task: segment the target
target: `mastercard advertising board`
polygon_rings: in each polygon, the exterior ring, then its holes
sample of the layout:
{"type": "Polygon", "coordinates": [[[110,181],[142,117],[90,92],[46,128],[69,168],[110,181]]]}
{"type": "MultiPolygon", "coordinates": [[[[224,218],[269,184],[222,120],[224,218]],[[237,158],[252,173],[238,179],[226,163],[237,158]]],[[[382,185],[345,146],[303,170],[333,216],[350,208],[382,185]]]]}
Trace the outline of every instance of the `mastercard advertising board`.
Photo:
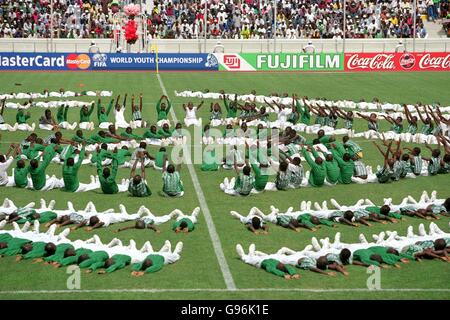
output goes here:
{"type": "Polygon", "coordinates": [[[138,70],[142,71],[149,70],[156,70],[157,63],[159,70],[168,70],[181,71],[185,70],[214,71],[218,70],[218,63],[213,54],[191,54],[187,53],[177,54],[160,53],[157,59],[155,54],[117,54],[99,53],[95,54],[73,53],[4,53],[0,52],[0,70],[51,70],[60,71],[89,71],[138,70]]]}

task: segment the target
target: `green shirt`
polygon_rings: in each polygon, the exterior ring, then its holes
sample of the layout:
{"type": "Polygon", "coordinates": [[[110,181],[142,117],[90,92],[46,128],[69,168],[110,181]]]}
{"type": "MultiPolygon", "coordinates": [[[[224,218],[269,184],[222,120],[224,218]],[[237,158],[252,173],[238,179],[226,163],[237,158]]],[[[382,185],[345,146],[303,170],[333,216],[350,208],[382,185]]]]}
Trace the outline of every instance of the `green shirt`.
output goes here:
{"type": "MultiPolygon", "coordinates": [[[[144,271],[147,273],[153,273],[159,271],[163,268],[164,264],[165,261],[163,256],[156,254],[151,254],[146,257],[146,259],[150,259],[152,261],[152,265],[144,271]]],[[[132,270],[137,271],[141,271],[143,263],[142,262],[140,263],[136,263],[132,265],[132,270]]]]}
{"type": "Polygon", "coordinates": [[[164,151],[158,151],[155,156],[155,165],[160,168],[162,168],[164,165],[164,160],[166,156],[167,158],[167,153],[164,151]]]}
{"type": "Polygon", "coordinates": [[[326,175],[326,169],[324,164],[318,165],[311,157],[305,148],[303,148],[302,151],[304,157],[311,168],[310,176],[309,179],[309,183],[313,186],[322,186],[324,183],[326,175]]]}
{"type": "Polygon", "coordinates": [[[381,170],[376,173],[377,178],[379,183],[386,183],[391,181],[391,177],[393,176],[393,171],[388,167],[383,167],[381,170]]]}
{"type": "Polygon", "coordinates": [[[178,171],[172,172],[174,173],[169,173],[166,171],[162,173],[163,185],[163,192],[170,196],[175,196],[180,194],[184,189],[181,180],[180,175],[178,171]]]}
{"type": "Polygon", "coordinates": [[[71,192],[75,192],[79,187],[78,171],[81,165],[84,158],[85,153],[85,149],[83,147],[79,155],[78,161],[72,166],[68,166],[67,163],[67,157],[64,163],[62,173],[65,187],[62,189],[65,191],[71,192]]]}
{"type": "Polygon", "coordinates": [[[439,157],[431,157],[429,162],[428,165],[428,171],[429,175],[436,175],[440,169],[441,167],[441,158],[439,157]]]}
{"type": "Polygon", "coordinates": [[[132,154],[129,150],[125,149],[119,149],[115,155],[116,158],[118,162],[118,165],[122,165],[126,162],[126,158],[132,156],[132,154]]]}
{"type": "MultiPolygon", "coordinates": [[[[299,222],[304,224],[311,228],[315,227],[315,226],[312,222],[312,215],[306,213],[298,216],[297,219],[299,222]]],[[[326,219],[318,219],[320,223],[320,224],[332,227],[333,225],[334,224],[330,221],[326,219]]]]}
{"type": "Polygon", "coordinates": [[[362,262],[363,263],[370,265],[380,266],[380,265],[377,261],[369,259],[374,254],[368,249],[358,249],[360,250],[356,250],[353,254],[353,260],[362,262]]]}
{"type": "Polygon", "coordinates": [[[417,132],[417,124],[409,123],[408,127],[407,128],[407,132],[411,134],[416,134],[417,132]]]}
{"type": "Polygon", "coordinates": [[[81,268],[89,268],[92,264],[107,260],[109,257],[106,251],[96,251],[89,254],[89,258],[80,263],[79,266],[81,268]]]}
{"type": "Polygon", "coordinates": [[[63,257],[59,257],[60,260],[59,261],[55,259],[55,261],[59,263],[63,266],[67,266],[69,265],[76,264],[80,256],[86,254],[91,254],[93,250],[82,248],[75,250],[75,256],[63,257]]]}
{"type": "Polygon", "coordinates": [[[63,122],[67,122],[68,107],[66,107],[63,105],[59,107],[57,113],[57,120],[58,124],[62,123],[63,122]]]}
{"type": "MultiPolygon", "coordinates": [[[[41,212],[39,215],[38,221],[41,223],[46,223],[51,221],[57,218],[57,214],[51,211],[44,211],[46,212],[41,212]]],[[[32,222],[36,219],[33,218],[33,214],[31,214],[21,219],[17,220],[17,223],[22,224],[28,222],[26,221],[32,222]]]]}
{"type": "MultiPolygon", "coordinates": [[[[131,257],[127,255],[117,254],[111,257],[112,260],[114,260],[114,263],[107,268],[105,270],[106,273],[111,273],[117,270],[122,269],[131,263],[131,257]]],[[[95,271],[100,268],[103,268],[105,265],[105,261],[98,261],[100,262],[93,263],[89,268],[90,270],[95,271]]]]}
{"type": "Polygon", "coordinates": [[[349,154],[352,156],[362,151],[362,149],[358,144],[351,140],[348,140],[344,145],[344,146],[349,154]]]}
{"type": "Polygon", "coordinates": [[[203,157],[201,168],[202,171],[217,171],[219,167],[219,165],[216,156],[214,148],[213,150],[211,150],[204,152],[203,157]]]}
{"type": "Polygon", "coordinates": [[[49,164],[52,159],[51,155],[46,154],[44,157],[43,161],[41,162],[37,168],[32,168],[30,165],[28,168],[31,178],[33,184],[33,188],[36,190],[40,190],[45,186],[46,182],[46,175],[45,171],[49,164]]]}
{"type": "Polygon", "coordinates": [[[161,103],[161,100],[159,100],[156,105],[157,115],[157,121],[163,120],[167,120],[168,114],[171,108],[171,102],[169,101],[167,101],[167,105],[165,109],[163,110],[162,111],[160,107],[161,103]]]}
{"type": "Polygon", "coordinates": [[[276,219],[277,221],[277,225],[279,225],[285,228],[287,228],[289,225],[292,218],[288,215],[286,215],[280,214],[282,215],[277,215],[276,219]]]}
{"type": "Polygon", "coordinates": [[[117,139],[109,137],[102,137],[98,134],[95,134],[88,138],[87,141],[89,144],[102,143],[115,143],[119,141],[117,139]]]}
{"type": "Polygon", "coordinates": [[[5,241],[9,245],[5,248],[0,250],[0,255],[12,256],[18,254],[22,251],[22,246],[26,244],[31,243],[31,241],[27,239],[16,238],[12,238],[9,240],[5,241]]]}
{"type": "Polygon", "coordinates": [[[227,111],[227,118],[235,118],[237,115],[236,101],[235,103],[234,101],[230,103],[225,99],[224,101],[225,107],[227,111]]]}
{"type": "Polygon", "coordinates": [[[269,175],[261,173],[264,169],[265,172],[265,168],[262,170],[257,164],[251,164],[251,166],[255,174],[255,177],[254,186],[257,191],[263,191],[265,188],[269,179],[269,175]]]}
{"type": "Polygon", "coordinates": [[[310,270],[308,269],[316,268],[316,261],[314,258],[310,257],[304,257],[300,259],[296,266],[301,269],[310,270]]]}
{"type": "Polygon", "coordinates": [[[89,109],[87,113],[84,113],[83,109],[80,109],[80,123],[86,122],[90,122],[90,117],[92,114],[94,110],[94,104],[92,104],[90,109],[89,109]]]}
{"type": "Polygon", "coordinates": [[[340,170],[340,175],[339,182],[344,184],[348,184],[352,183],[352,179],[355,167],[353,160],[345,161],[342,158],[335,150],[332,150],[333,155],[337,162],[339,166],[340,170]]]}
{"type": "Polygon", "coordinates": [[[171,229],[175,231],[178,227],[179,228],[182,222],[185,222],[187,224],[187,228],[189,232],[193,231],[195,228],[195,224],[188,218],[183,218],[173,223],[172,227],[173,228],[171,229]]]}
{"type": "Polygon", "coordinates": [[[112,153],[109,151],[104,149],[100,149],[99,152],[96,152],[92,154],[91,163],[96,163],[100,160],[102,163],[106,158],[110,158],[112,157],[112,153]]]}
{"type": "Polygon", "coordinates": [[[337,183],[340,177],[340,169],[338,163],[334,158],[332,161],[327,161],[329,160],[324,161],[325,166],[326,170],[327,181],[331,183],[337,183]]]}
{"type": "Polygon", "coordinates": [[[143,138],[148,139],[146,138],[151,139],[159,139],[162,137],[156,132],[154,133],[150,130],[148,130],[144,132],[143,137],[143,138]]]}
{"type": "Polygon", "coordinates": [[[142,140],[143,138],[144,137],[136,134],[124,132],[123,132],[119,135],[121,136],[129,139],[142,140]]]}
{"type": "Polygon", "coordinates": [[[412,172],[416,175],[420,175],[422,170],[423,161],[421,157],[422,156],[413,156],[413,158],[411,162],[411,168],[412,172]]]}
{"type": "Polygon", "coordinates": [[[168,129],[168,131],[164,130],[165,129],[162,128],[158,129],[157,134],[161,137],[166,138],[171,137],[174,131],[174,129],[168,129]]]}
{"type": "Polygon", "coordinates": [[[56,249],[54,254],[45,258],[44,257],[44,261],[49,262],[58,262],[64,258],[64,254],[67,249],[74,249],[74,248],[71,244],[67,243],[64,243],[56,245],[56,249]]]}
{"type": "Polygon", "coordinates": [[[133,180],[130,180],[128,190],[132,196],[137,197],[143,197],[150,196],[151,194],[151,192],[148,186],[145,181],[141,180],[142,181],[138,184],[137,185],[133,183],[133,180]]]}
{"type": "Polygon", "coordinates": [[[27,121],[30,117],[30,115],[26,114],[22,111],[20,109],[16,115],[16,122],[19,124],[23,124],[27,123],[27,121]]]}
{"type": "MultiPolygon", "coordinates": [[[[380,207],[374,206],[370,206],[365,208],[366,210],[372,213],[375,213],[379,215],[383,215],[381,213],[380,207]]],[[[390,217],[398,219],[401,219],[402,217],[400,213],[390,212],[389,212],[387,216],[390,217]]]]}
{"type": "Polygon", "coordinates": [[[98,101],[97,108],[97,115],[99,123],[105,122],[109,122],[109,115],[111,111],[113,106],[114,100],[111,100],[106,112],[102,112],[101,109],[101,105],[100,101],[98,101]]]}
{"type": "MultiPolygon", "coordinates": [[[[278,269],[277,270],[277,265],[281,262],[275,259],[264,259],[261,264],[261,268],[267,271],[268,272],[273,274],[277,276],[283,277],[285,276],[285,272],[278,269]]],[[[285,265],[286,270],[288,275],[294,275],[297,273],[294,267],[293,267],[289,265],[285,265]]]]}
{"type": "Polygon", "coordinates": [[[101,188],[103,193],[108,194],[115,194],[119,192],[118,187],[116,181],[115,181],[117,173],[118,167],[118,163],[117,159],[113,156],[112,165],[112,169],[110,174],[106,179],[103,175],[103,170],[101,162],[98,158],[97,163],[97,173],[99,177],[101,188]]]}
{"type": "Polygon", "coordinates": [[[255,185],[255,179],[253,175],[252,174],[248,175],[245,175],[241,172],[236,181],[235,188],[236,191],[241,195],[249,195],[251,191],[255,185]]]}
{"type": "Polygon", "coordinates": [[[19,167],[14,168],[14,180],[16,187],[23,188],[27,187],[28,183],[28,179],[27,177],[29,172],[29,168],[31,168],[26,166],[23,168],[17,168],[19,167]]]}
{"type": "Polygon", "coordinates": [[[44,257],[46,255],[46,251],[45,248],[47,244],[46,242],[33,242],[32,245],[32,250],[22,256],[23,259],[32,259],[44,257]]]}

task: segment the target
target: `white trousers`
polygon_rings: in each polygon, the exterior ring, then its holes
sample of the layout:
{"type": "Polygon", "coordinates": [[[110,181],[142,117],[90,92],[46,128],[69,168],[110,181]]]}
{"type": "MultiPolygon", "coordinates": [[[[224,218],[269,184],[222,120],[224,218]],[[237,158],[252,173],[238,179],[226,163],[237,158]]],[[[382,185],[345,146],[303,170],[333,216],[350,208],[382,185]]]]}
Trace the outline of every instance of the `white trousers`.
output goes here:
{"type": "Polygon", "coordinates": [[[93,190],[100,188],[100,184],[96,182],[95,183],[83,184],[85,183],[80,183],[78,189],[74,192],[85,192],[93,190]]]}
{"type": "Polygon", "coordinates": [[[113,124],[114,123],[108,122],[103,122],[99,124],[99,128],[102,129],[108,129],[109,126],[113,124]]]}
{"type": "Polygon", "coordinates": [[[188,118],[184,118],[184,122],[187,128],[188,127],[192,125],[197,126],[201,126],[201,119],[188,118]]]}
{"type": "Polygon", "coordinates": [[[59,124],[59,125],[62,129],[73,130],[76,128],[77,124],[75,121],[72,125],[69,122],[65,121],[60,123],[59,124]]]}
{"type": "Polygon", "coordinates": [[[35,123],[34,122],[31,126],[26,123],[22,123],[24,124],[18,124],[17,129],[17,130],[24,131],[34,131],[35,127],[35,123]]]}
{"type": "Polygon", "coordinates": [[[79,128],[83,130],[94,130],[94,123],[92,122],[80,122],[79,124],[79,128]]]}
{"type": "Polygon", "coordinates": [[[17,123],[15,126],[12,126],[6,123],[2,123],[4,124],[0,124],[0,131],[16,131],[17,129],[17,125],[18,127],[17,123]]]}
{"type": "Polygon", "coordinates": [[[53,130],[53,125],[49,124],[39,124],[39,128],[43,130],[47,130],[49,131],[53,130]]]}
{"type": "Polygon", "coordinates": [[[54,176],[50,176],[52,177],[46,179],[46,183],[44,187],[38,191],[48,191],[57,188],[62,188],[64,185],[64,183],[62,179],[59,179],[54,176]]]}

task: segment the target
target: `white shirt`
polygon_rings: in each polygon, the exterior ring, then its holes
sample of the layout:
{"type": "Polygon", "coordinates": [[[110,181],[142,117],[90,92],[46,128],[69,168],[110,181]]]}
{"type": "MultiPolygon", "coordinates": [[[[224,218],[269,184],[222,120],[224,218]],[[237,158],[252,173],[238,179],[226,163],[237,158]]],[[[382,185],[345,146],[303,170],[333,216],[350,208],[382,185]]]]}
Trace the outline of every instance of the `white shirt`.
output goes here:
{"type": "Polygon", "coordinates": [[[186,108],[186,119],[197,119],[196,115],[197,107],[193,107],[192,109],[186,108]]]}
{"type": "Polygon", "coordinates": [[[9,159],[2,163],[0,163],[0,186],[6,185],[8,182],[8,176],[7,171],[9,167],[13,161],[14,160],[13,157],[10,157],[9,159]]]}

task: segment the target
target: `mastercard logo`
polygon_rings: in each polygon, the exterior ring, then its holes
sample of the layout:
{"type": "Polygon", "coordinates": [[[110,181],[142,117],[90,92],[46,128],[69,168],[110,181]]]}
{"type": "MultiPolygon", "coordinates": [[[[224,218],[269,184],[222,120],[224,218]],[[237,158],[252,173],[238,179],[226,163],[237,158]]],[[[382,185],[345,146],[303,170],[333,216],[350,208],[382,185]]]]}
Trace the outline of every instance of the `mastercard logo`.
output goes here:
{"type": "Polygon", "coordinates": [[[91,60],[89,56],[86,54],[69,54],[66,58],[66,66],[70,69],[79,69],[84,70],[89,68],[91,64],[91,60]]]}

